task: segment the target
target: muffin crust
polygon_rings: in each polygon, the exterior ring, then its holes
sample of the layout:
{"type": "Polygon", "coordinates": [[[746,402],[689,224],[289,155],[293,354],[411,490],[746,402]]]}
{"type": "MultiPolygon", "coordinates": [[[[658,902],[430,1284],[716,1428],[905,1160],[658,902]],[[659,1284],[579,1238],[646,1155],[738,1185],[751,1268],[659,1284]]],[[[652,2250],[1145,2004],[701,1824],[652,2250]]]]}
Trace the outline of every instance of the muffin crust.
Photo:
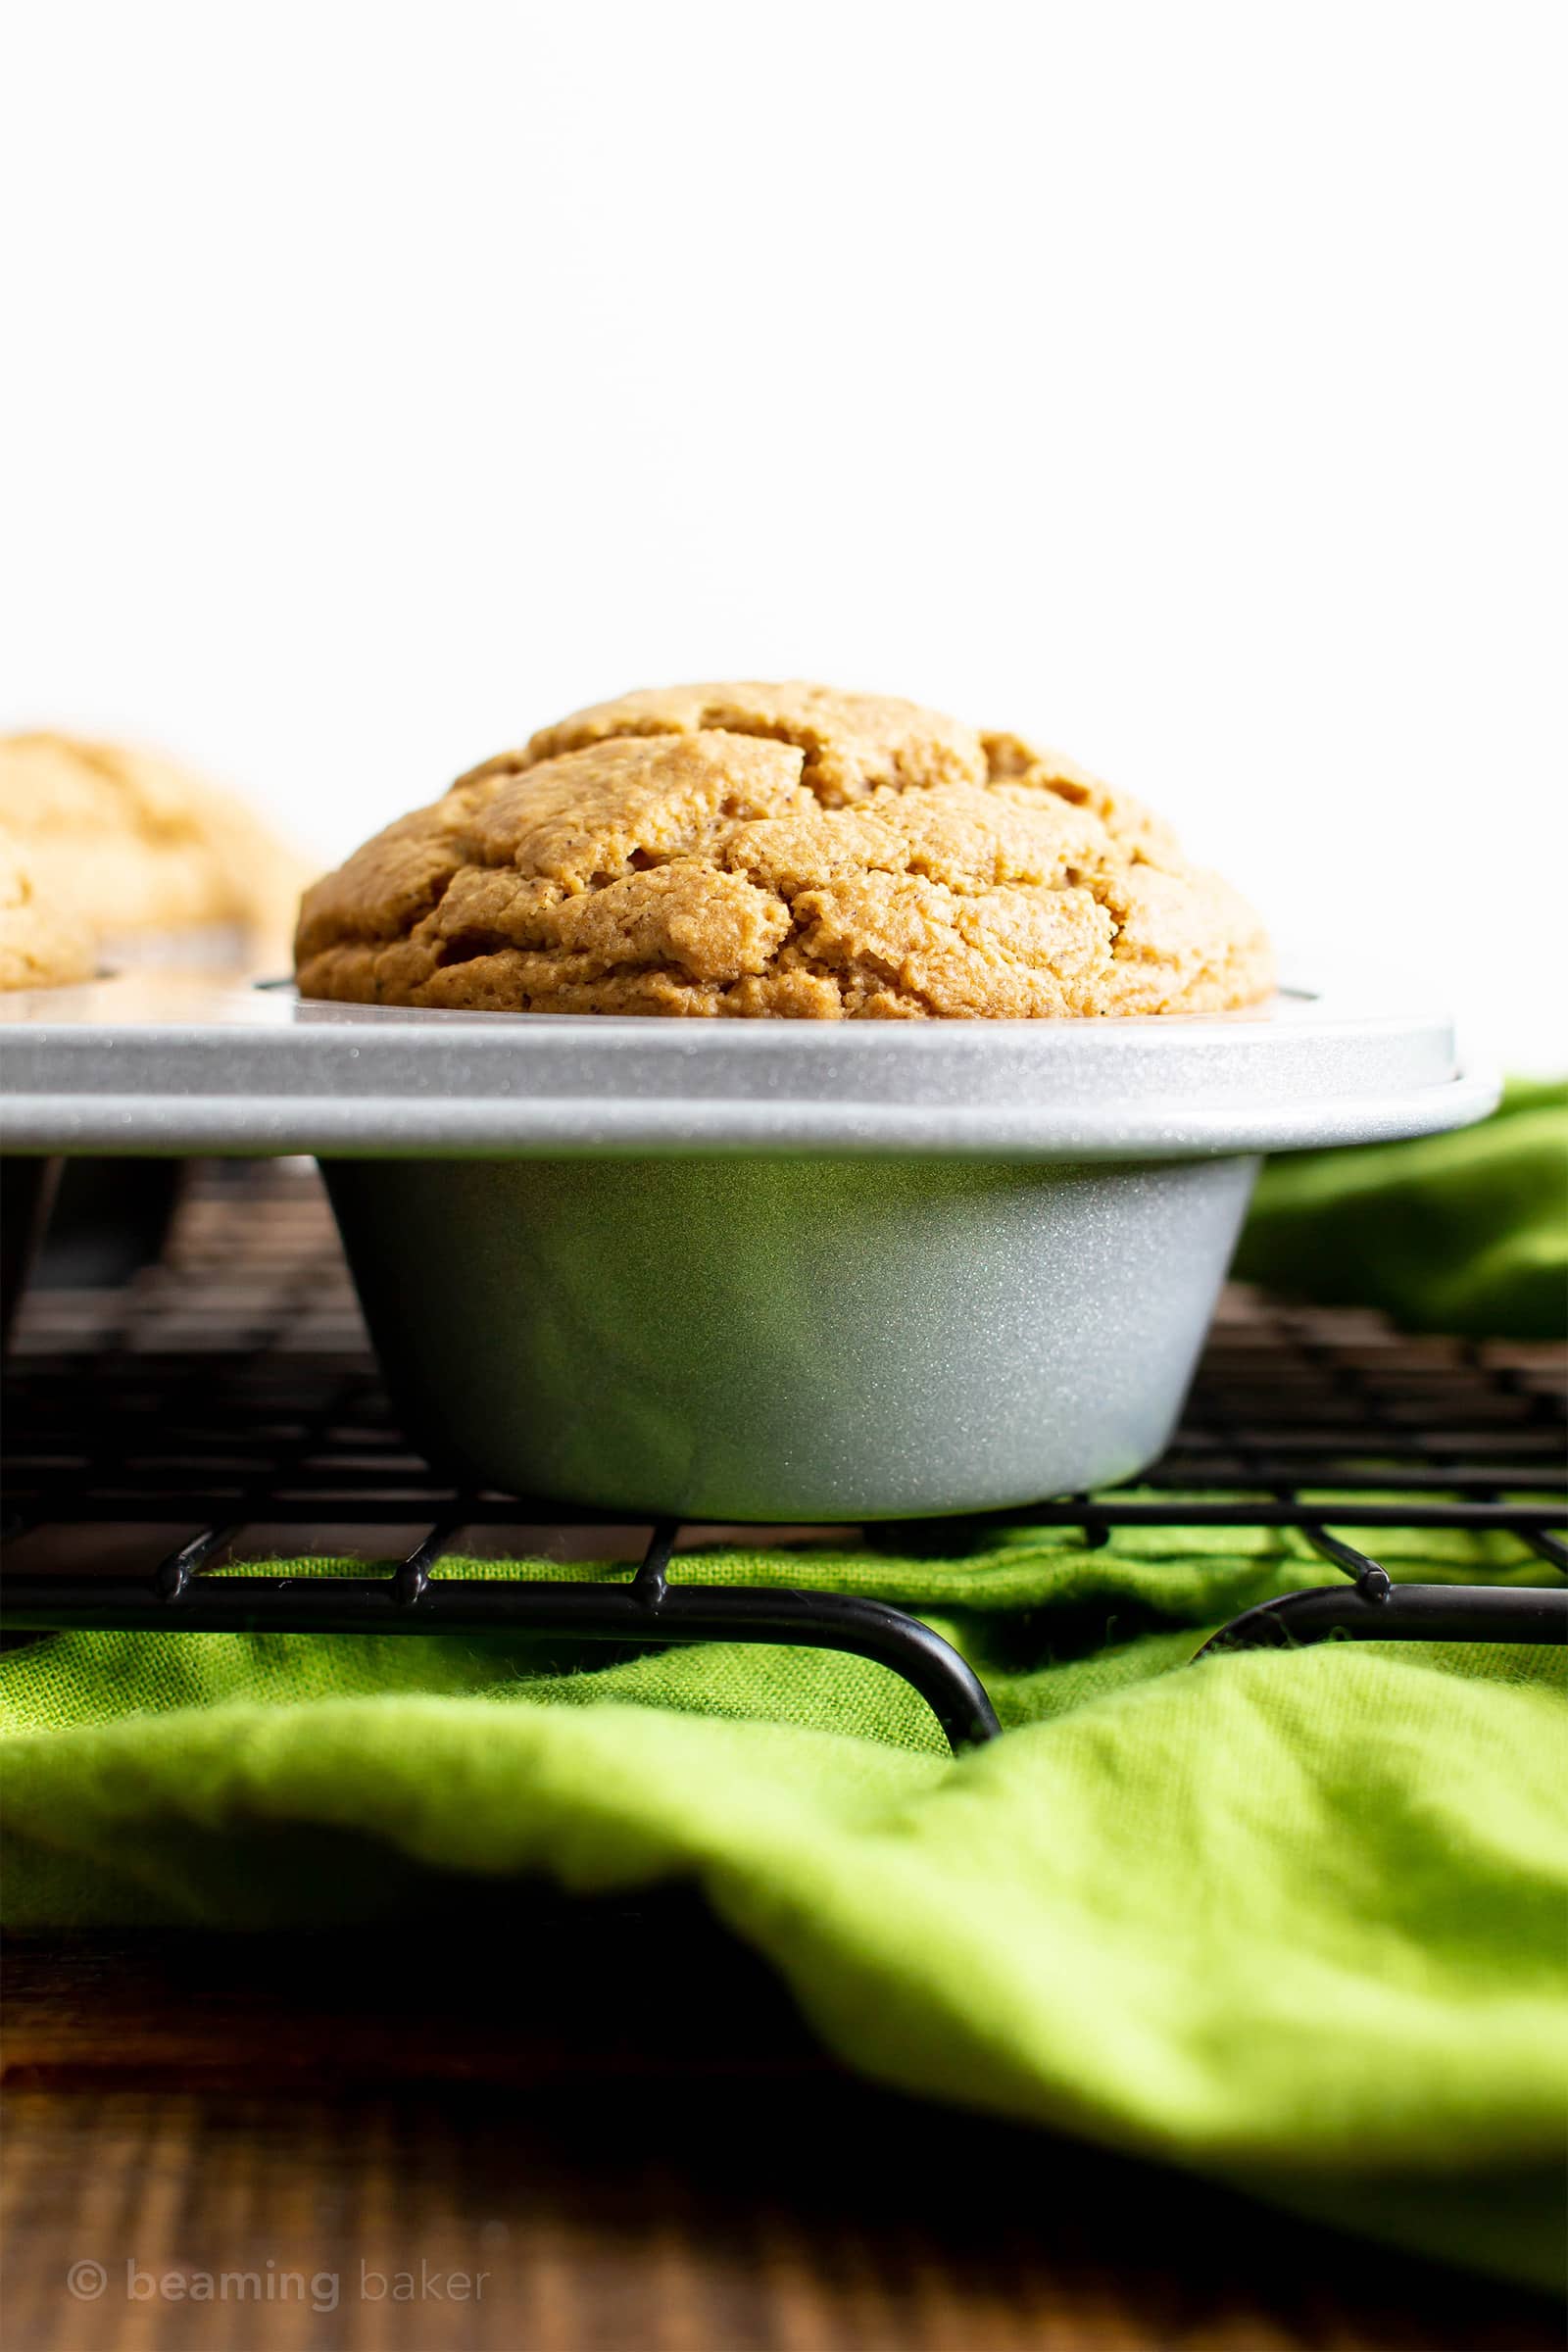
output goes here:
{"type": "Polygon", "coordinates": [[[1257,917],[1222,880],[1188,865],[1169,831],[1137,803],[1012,735],[984,735],[912,705],[800,683],[695,687],[637,693],[575,714],[461,778],[440,802],[397,821],[306,894],[295,951],[302,994],[375,1003],[539,1012],[811,1018],[1034,1017],[1218,1010],[1257,1000],[1272,984],[1272,959],[1257,917]]]}

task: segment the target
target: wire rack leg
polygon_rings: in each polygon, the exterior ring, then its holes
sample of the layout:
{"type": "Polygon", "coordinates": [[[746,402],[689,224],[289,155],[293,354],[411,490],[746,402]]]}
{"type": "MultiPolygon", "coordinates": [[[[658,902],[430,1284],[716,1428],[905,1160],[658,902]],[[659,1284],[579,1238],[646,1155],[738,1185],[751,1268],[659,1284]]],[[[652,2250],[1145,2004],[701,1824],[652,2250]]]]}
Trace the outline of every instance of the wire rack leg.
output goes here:
{"type": "Polygon", "coordinates": [[[1391,1585],[1381,1596],[1357,1584],[1349,1587],[1313,1588],[1257,1605],[1225,1625],[1195,1654],[1198,1659],[1222,1651],[1273,1646],[1290,1648],[1336,1639],[1421,1642],[1557,1643],[1568,1642],[1568,1589],[1545,1588],[1391,1585]]]}

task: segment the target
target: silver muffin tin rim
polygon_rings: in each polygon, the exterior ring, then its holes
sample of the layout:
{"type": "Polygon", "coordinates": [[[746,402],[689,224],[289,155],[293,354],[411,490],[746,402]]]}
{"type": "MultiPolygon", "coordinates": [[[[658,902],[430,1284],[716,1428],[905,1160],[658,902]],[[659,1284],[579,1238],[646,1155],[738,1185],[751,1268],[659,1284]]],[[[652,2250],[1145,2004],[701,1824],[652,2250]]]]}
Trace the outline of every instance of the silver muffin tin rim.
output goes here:
{"type": "Polygon", "coordinates": [[[0,997],[0,1143],[7,1152],[401,1157],[757,1152],[1103,1160],[1306,1149],[1437,1133],[1483,1117],[1499,1096],[1494,1073],[1460,1064],[1450,1017],[1357,991],[1287,989],[1262,1012],[1097,1019],[895,1023],[725,1022],[415,1009],[300,1001],[291,986],[199,973],[123,974],[76,987],[0,997]]]}

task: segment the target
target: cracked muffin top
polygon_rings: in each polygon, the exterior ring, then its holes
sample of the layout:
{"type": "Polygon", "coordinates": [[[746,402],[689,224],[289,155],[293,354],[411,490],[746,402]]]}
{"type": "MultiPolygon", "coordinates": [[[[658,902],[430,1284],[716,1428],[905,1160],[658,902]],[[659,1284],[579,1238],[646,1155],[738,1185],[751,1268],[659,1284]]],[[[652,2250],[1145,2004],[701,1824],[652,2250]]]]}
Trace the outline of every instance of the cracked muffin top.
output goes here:
{"type": "Polygon", "coordinates": [[[157,752],[46,731],[0,736],[0,822],[25,849],[37,886],[105,939],[122,941],[147,932],[223,924],[249,934],[258,955],[284,956],[306,875],[297,858],[239,801],[157,752]]]}
{"type": "Polygon", "coordinates": [[[441,800],[395,822],[306,893],[295,946],[303,995],[381,1004],[539,1012],[819,1018],[1038,1017],[1216,1011],[1258,1001],[1274,984],[1271,953],[1257,916],[1219,877],[1189,865],[1169,830],[1136,802],[1016,736],[981,733],[909,703],[801,683],[696,686],[638,692],[576,713],[460,778],[441,800]]]}

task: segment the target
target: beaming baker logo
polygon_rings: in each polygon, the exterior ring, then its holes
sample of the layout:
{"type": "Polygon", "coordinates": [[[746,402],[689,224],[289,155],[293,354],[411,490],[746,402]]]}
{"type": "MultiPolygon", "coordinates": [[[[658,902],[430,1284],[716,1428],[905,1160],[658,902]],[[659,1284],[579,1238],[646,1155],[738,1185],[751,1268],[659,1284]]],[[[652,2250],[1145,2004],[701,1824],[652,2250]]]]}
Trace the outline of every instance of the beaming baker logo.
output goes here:
{"type": "Polygon", "coordinates": [[[346,2289],[368,2303],[480,2302],[492,2272],[437,2269],[421,2258],[416,2270],[377,2270],[362,2260],[355,2273],[281,2267],[271,2257],[256,2268],[212,2271],[184,2265],[157,2270],[128,2257],[121,2280],[104,2263],[88,2258],[74,2262],[65,2274],[68,2290],[77,2301],[98,2302],[118,2283],[127,2302],[258,2303],[301,2303],[319,2315],[337,2310],[346,2289]]]}

